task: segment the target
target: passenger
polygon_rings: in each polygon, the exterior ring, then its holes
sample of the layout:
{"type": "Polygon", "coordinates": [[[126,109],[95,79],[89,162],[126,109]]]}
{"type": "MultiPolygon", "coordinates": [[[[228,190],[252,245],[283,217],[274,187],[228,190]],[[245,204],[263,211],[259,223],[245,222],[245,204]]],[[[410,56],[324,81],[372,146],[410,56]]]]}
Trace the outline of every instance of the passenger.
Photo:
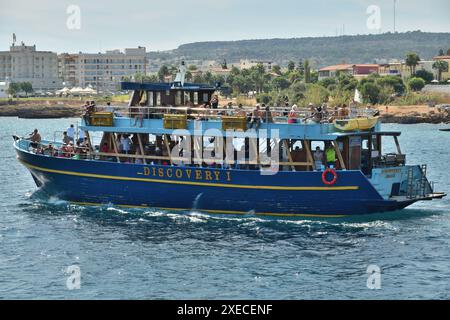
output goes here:
{"type": "Polygon", "coordinates": [[[250,126],[249,129],[252,129],[254,124],[256,124],[255,128],[258,130],[261,123],[260,105],[258,103],[252,113],[250,122],[250,126]]]}
{"type": "Polygon", "coordinates": [[[81,149],[77,147],[74,150],[74,155],[72,157],[73,160],[80,160],[81,158],[81,149]]]}
{"type": "Polygon", "coordinates": [[[66,132],[67,132],[67,136],[69,137],[70,141],[74,142],[75,140],[75,131],[74,126],[72,123],[69,128],[68,128],[66,132]]]}
{"type": "Polygon", "coordinates": [[[55,150],[56,152],[55,148],[54,148],[52,143],[48,143],[50,144],[45,148],[43,150],[43,154],[48,156],[53,157],[55,154],[55,150]]]}
{"type": "Polygon", "coordinates": [[[84,143],[85,139],[85,132],[83,130],[79,129],[78,134],[78,138],[77,142],[80,144],[84,143]]]}
{"type": "Polygon", "coordinates": [[[289,108],[290,110],[289,106],[289,103],[287,102],[285,102],[285,106],[284,108],[283,115],[284,117],[288,117],[289,113],[289,108]]]}
{"type": "Polygon", "coordinates": [[[114,113],[114,108],[112,107],[110,102],[107,102],[107,104],[106,109],[105,107],[106,112],[114,113]]]}
{"type": "Polygon", "coordinates": [[[233,116],[233,112],[234,114],[233,110],[234,109],[233,107],[233,103],[231,102],[229,102],[226,109],[227,109],[226,114],[228,116],[233,116]]]}
{"type": "MultiPolygon", "coordinates": [[[[143,164],[143,160],[140,158],[135,158],[135,159],[134,163],[137,164],[143,164]]],[[[140,149],[137,149],[135,154],[136,156],[140,156],[141,154],[139,150],[140,149]]]]}
{"type": "Polygon", "coordinates": [[[246,113],[245,109],[244,109],[242,104],[240,104],[239,103],[238,108],[236,112],[236,116],[242,117],[246,117],[247,113],[246,113]]]}
{"type": "Polygon", "coordinates": [[[322,168],[323,163],[324,159],[324,154],[320,147],[318,146],[317,146],[313,156],[315,164],[315,167],[317,171],[321,170],[322,168]]]}
{"type": "Polygon", "coordinates": [[[136,110],[136,114],[134,115],[135,119],[134,126],[137,126],[137,122],[140,121],[140,127],[143,127],[143,125],[144,111],[145,103],[140,103],[138,108],[134,109],[136,110]]]}
{"type": "Polygon", "coordinates": [[[131,141],[128,135],[122,135],[120,142],[121,142],[122,148],[122,153],[125,154],[130,154],[131,146],[131,141]]]}
{"type": "Polygon", "coordinates": [[[329,168],[334,168],[336,161],[336,152],[332,144],[330,142],[326,148],[325,153],[325,155],[328,169],[329,168]]]}
{"type": "Polygon", "coordinates": [[[212,107],[212,109],[218,109],[219,104],[219,100],[218,95],[214,95],[213,98],[212,98],[210,103],[212,107]]]}
{"type": "Polygon", "coordinates": [[[67,145],[72,141],[68,135],[66,131],[64,132],[63,133],[63,137],[62,141],[64,145],[65,144],[67,145]]]}
{"type": "Polygon", "coordinates": [[[123,135],[119,134],[118,133],[116,141],[117,149],[118,149],[117,151],[118,153],[122,153],[123,149],[122,140],[122,136],[123,135]]]}
{"type": "Polygon", "coordinates": [[[84,108],[85,108],[85,112],[83,116],[84,119],[86,124],[89,125],[91,124],[91,117],[92,115],[95,111],[95,103],[94,101],[88,102],[90,101],[86,101],[84,108]]]}
{"type": "Polygon", "coordinates": [[[41,136],[37,129],[35,129],[32,134],[30,134],[28,138],[26,139],[31,141],[30,146],[33,148],[37,148],[41,142],[41,136]]]}
{"type": "Polygon", "coordinates": [[[293,105],[290,112],[289,111],[288,120],[288,124],[294,124],[298,123],[298,116],[297,111],[298,113],[298,107],[297,105],[293,105]]]}
{"type": "Polygon", "coordinates": [[[264,116],[264,122],[267,123],[273,123],[273,118],[272,113],[269,106],[267,106],[265,107],[264,116]]]}

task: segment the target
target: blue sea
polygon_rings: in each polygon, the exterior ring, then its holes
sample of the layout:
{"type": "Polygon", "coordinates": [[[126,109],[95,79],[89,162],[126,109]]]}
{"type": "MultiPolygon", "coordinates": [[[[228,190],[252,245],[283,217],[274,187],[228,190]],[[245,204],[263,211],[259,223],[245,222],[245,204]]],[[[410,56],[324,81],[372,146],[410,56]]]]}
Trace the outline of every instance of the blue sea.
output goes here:
{"type": "MultiPolygon", "coordinates": [[[[70,205],[56,198],[48,198],[38,192],[30,175],[16,160],[11,135],[26,135],[38,127],[44,136],[53,139],[54,131],[62,131],[77,119],[41,120],[26,120],[14,118],[0,118],[0,299],[450,299],[450,199],[420,203],[402,211],[389,214],[334,220],[310,220],[265,219],[253,217],[211,216],[195,212],[178,213],[155,210],[128,210],[111,207],[96,208],[70,205]],[[380,267],[377,290],[369,289],[367,269],[371,265],[380,267]]],[[[427,163],[430,180],[435,181],[437,190],[450,193],[450,133],[438,132],[444,125],[384,125],[385,130],[402,130],[400,141],[409,163],[427,163]]]]}

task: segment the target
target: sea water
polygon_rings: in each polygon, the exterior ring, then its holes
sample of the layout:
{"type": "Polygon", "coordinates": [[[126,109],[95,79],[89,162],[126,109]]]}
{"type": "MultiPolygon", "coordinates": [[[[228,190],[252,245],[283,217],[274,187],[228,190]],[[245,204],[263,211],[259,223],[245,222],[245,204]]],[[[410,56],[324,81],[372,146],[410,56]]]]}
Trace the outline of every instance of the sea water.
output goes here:
{"type": "MultiPolygon", "coordinates": [[[[156,210],[130,210],[107,206],[99,208],[71,205],[56,198],[49,198],[39,192],[27,170],[17,162],[11,139],[12,134],[25,135],[37,127],[45,138],[57,138],[76,119],[40,120],[26,120],[14,118],[0,118],[0,298],[21,299],[237,299],[450,299],[450,199],[419,203],[405,210],[388,214],[335,220],[287,219],[265,219],[254,217],[212,216],[194,212],[172,212],[156,210]]],[[[428,164],[428,176],[435,184],[437,191],[450,192],[450,133],[439,132],[437,125],[384,125],[382,129],[403,131],[400,141],[408,163],[428,164]]]]}

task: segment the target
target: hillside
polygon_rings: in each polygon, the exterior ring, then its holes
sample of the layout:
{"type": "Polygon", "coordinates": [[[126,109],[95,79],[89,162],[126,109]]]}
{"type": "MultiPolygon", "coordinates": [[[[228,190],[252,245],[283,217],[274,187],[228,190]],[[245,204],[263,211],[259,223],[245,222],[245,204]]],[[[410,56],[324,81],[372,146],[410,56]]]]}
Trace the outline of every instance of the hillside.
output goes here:
{"type": "Polygon", "coordinates": [[[152,62],[167,63],[175,62],[182,58],[188,61],[199,60],[214,60],[219,61],[226,60],[232,62],[242,59],[257,59],[270,60],[285,66],[289,60],[298,61],[302,59],[310,59],[317,67],[345,62],[362,63],[385,62],[392,59],[402,59],[408,51],[417,51],[422,59],[430,59],[438,53],[440,49],[446,50],[450,48],[450,33],[428,33],[415,31],[403,33],[388,33],[376,35],[361,35],[333,37],[253,40],[204,42],[185,44],[172,51],[160,52],[150,52],[149,56],[152,62]]]}

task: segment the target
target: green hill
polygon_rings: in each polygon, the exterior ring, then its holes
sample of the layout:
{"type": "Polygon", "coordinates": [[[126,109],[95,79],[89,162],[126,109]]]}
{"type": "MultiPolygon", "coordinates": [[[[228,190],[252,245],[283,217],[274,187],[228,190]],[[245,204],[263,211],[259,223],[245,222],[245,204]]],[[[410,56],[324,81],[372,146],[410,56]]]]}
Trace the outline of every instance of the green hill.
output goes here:
{"type": "Polygon", "coordinates": [[[345,62],[352,63],[366,63],[383,62],[393,59],[403,59],[408,51],[416,51],[422,59],[430,59],[437,54],[441,48],[447,51],[450,47],[450,33],[428,33],[415,31],[403,33],[388,33],[376,35],[361,35],[334,37],[252,40],[202,42],[185,44],[174,50],[163,52],[152,52],[148,54],[152,62],[167,63],[176,63],[181,58],[188,61],[199,60],[212,60],[221,61],[225,59],[230,62],[238,61],[242,59],[253,59],[270,60],[281,65],[286,65],[289,60],[296,62],[302,59],[310,59],[317,67],[345,62]]]}

